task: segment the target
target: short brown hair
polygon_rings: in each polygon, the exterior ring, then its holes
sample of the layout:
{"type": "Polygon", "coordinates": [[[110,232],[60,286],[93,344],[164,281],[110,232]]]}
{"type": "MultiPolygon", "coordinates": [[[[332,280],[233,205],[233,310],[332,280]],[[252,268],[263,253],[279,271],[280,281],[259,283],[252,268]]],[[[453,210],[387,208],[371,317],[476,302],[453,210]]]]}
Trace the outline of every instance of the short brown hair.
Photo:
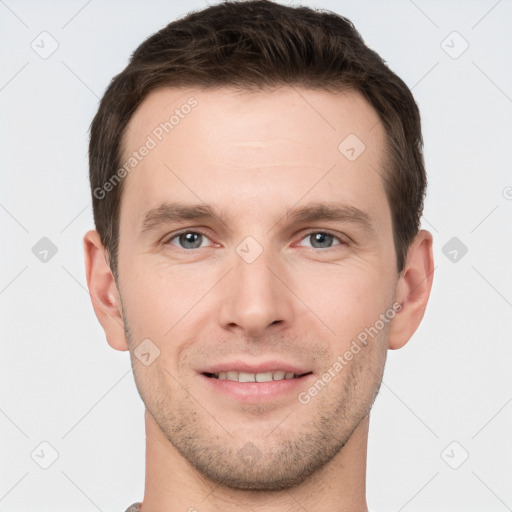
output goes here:
{"type": "Polygon", "coordinates": [[[426,176],[422,151],[423,144],[419,110],[409,89],[376,52],[368,48],[350,20],[331,12],[302,7],[289,7],[265,0],[251,0],[222,3],[188,15],[169,24],[142,43],[133,54],[126,68],[111,80],[91,125],[89,153],[89,169],[95,225],[108,252],[111,270],[117,278],[117,262],[120,203],[124,179],[106,194],[97,194],[120,168],[123,150],[123,135],[134,111],[153,89],[164,87],[194,87],[215,88],[225,86],[250,90],[271,89],[285,84],[329,91],[356,90],[363,94],[379,115],[387,135],[387,168],[383,174],[385,190],[391,209],[398,273],[404,268],[408,248],[419,229],[426,186],[426,176]]]}

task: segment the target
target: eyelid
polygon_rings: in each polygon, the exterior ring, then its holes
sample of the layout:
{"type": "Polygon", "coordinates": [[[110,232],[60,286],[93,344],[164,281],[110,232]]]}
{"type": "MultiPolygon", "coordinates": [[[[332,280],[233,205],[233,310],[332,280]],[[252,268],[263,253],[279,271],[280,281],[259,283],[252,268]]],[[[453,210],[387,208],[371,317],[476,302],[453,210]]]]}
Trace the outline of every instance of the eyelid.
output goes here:
{"type": "MultiPolygon", "coordinates": [[[[300,242],[312,234],[317,233],[327,234],[337,239],[340,243],[332,247],[322,249],[318,249],[313,247],[311,249],[325,252],[338,246],[339,245],[348,245],[350,239],[346,235],[338,234],[328,229],[316,228],[317,229],[310,228],[310,229],[302,233],[299,241],[300,242]]],[[[164,237],[163,242],[164,245],[173,245],[169,242],[182,234],[187,233],[193,233],[200,234],[210,240],[210,237],[206,230],[199,228],[185,228],[173,233],[169,236],[164,237]]],[[[191,251],[201,249],[185,249],[177,246],[173,246],[178,249],[189,252],[191,251]]]]}
{"type": "MultiPolygon", "coordinates": [[[[305,238],[315,233],[319,233],[326,234],[332,236],[337,239],[340,243],[339,245],[348,245],[350,239],[345,235],[339,234],[327,229],[316,228],[318,229],[310,229],[303,233],[299,241],[301,241],[305,238]]],[[[334,249],[338,245],[323,249],[317,249],[325,252],[331,249],[334,249]]],[[[311,249],[316,249],[315,247],[311,249]]]]}
{"type": "MultiPolygon", "coordinates": [[[[187,233],[193,233],[200,234],[207,238],[211,241],[208,233],[204,230],[200,228],[184,228],[184,229],[174,232],[168,236],[165,236],[162,240],[162,245],[173,245],[169,242],[182,234],[187,233]]],[[[173,246],[179,249],[189,252],[195,249],[184,249],[177,246],[173,246]]]]}

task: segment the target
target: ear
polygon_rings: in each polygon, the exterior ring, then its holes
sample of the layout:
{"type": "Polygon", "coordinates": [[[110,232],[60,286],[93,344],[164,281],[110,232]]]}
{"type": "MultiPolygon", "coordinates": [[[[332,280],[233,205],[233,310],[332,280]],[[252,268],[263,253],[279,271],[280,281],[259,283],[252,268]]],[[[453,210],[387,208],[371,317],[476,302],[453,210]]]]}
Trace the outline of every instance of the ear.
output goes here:
{"type": "Polygon", "coordinates": [[[95,313],[104,330],[109,345],[116,350],[124,351],[128,350],[124,327],[120,297],[115,280],[108,263],[108,253],[104,247],[96,230],[91,230],[84,235],[84,251],[87,282],[92,303],[95,313]]]}
{"type": "Polygon", "coordinates": [[[427,230],[420,230],[409,248],[405,266],[400,275],[395,296],[395,301],[401,304],[401,308],[391,322],[388,348],[394,350],[403,347],[409,340],[418,327],[423,317],[430,294],[433,280],[434,265],[432,248],[433,240],[432,236],[427,230]]]}

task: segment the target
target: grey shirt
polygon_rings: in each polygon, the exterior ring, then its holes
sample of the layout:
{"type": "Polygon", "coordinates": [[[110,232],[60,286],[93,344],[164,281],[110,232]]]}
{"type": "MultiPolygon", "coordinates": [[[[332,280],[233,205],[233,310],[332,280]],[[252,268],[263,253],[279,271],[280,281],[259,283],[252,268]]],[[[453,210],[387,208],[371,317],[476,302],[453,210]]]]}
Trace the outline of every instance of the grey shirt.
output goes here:
{"type": "Polygon", "coordinates": [[[140,512],[141,504],[141,502],[138,502],[133,504],[124,512],[140,512]]]}
{"type": "Polygon", "coordinates": [[[141,505],[142,503],[140,502],[138,502],[133,504],[124,512],[140,512],[141,505]]]}

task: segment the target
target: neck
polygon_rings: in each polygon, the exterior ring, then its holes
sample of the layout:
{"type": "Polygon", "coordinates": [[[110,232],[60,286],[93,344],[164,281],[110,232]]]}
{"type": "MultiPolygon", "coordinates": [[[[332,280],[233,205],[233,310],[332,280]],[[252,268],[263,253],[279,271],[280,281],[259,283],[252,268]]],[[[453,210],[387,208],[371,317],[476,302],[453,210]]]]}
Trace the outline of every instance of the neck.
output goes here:
{"type": "Polygon", "coordinates": [[[188,463],[165,437],[147,409],[145,415],[146,437],[146,469],[145,492],[141,512],[169,511],[208,512],[233,512],[245,509],[261,512],[288,512],[308,510],[321,510],[325,512],[367,512],[366,495],[366,465],[369,416],[365,417],[356,428],[342,450],[320,470],[300,485],[293,488],[276,491],[247,491],[223,487],[207,479],[188,463]]]}

